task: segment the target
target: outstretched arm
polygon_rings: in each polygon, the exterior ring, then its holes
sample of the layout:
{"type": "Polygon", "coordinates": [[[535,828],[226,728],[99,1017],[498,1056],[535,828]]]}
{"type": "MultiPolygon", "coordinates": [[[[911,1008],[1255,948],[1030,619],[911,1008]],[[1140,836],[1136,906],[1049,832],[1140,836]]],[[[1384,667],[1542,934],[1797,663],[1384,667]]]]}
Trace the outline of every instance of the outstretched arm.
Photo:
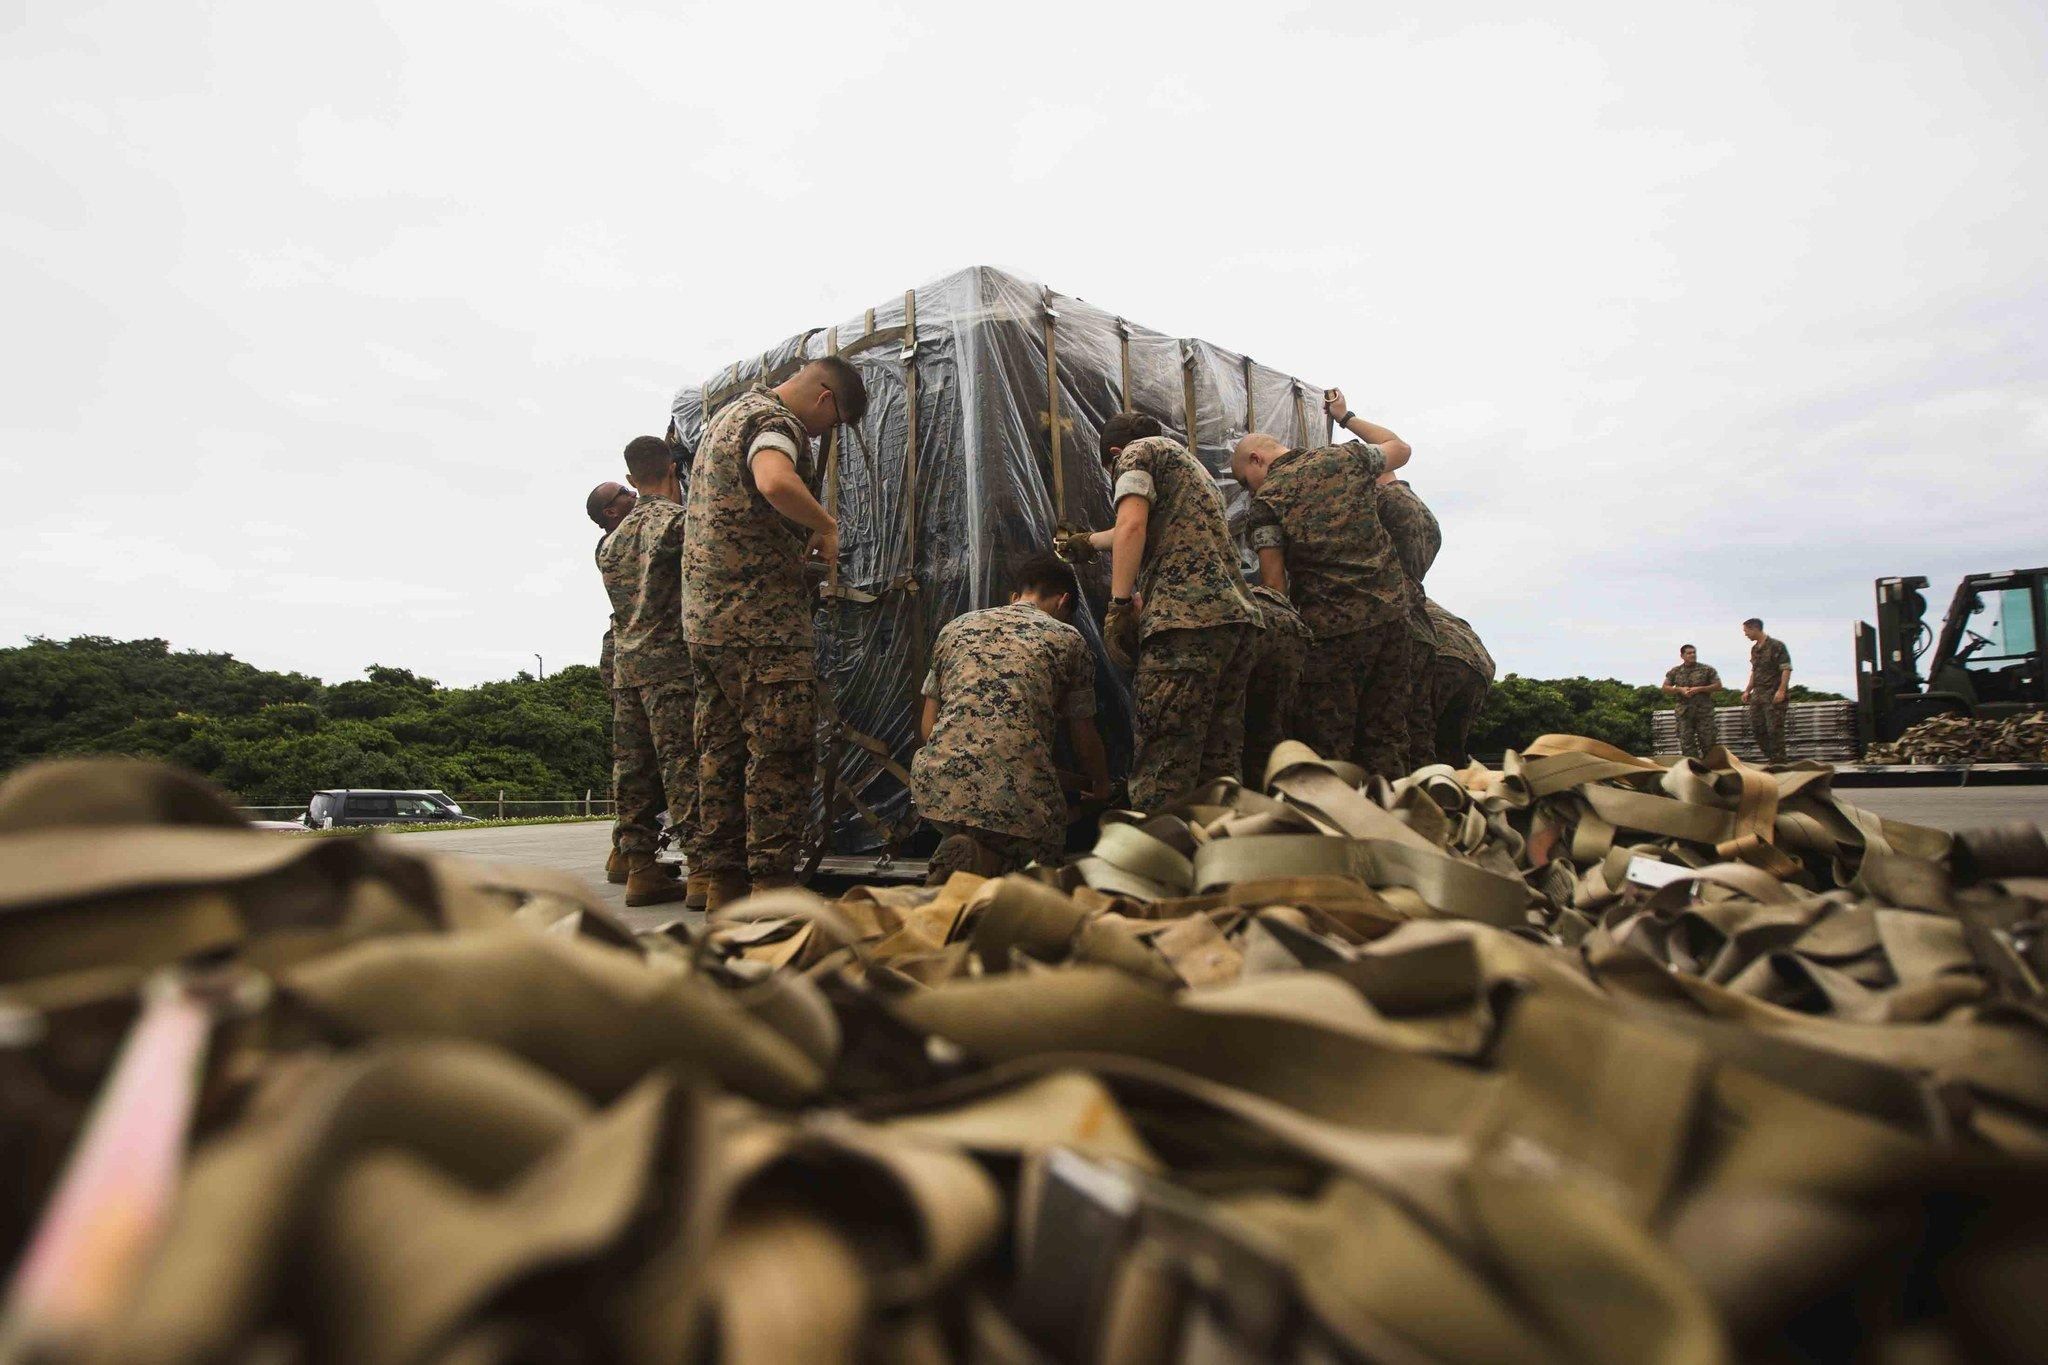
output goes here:
{"type": "Polygon", "coordinates": [[[1341,389],[1333,389],[1326,392],[1325,405],[1328,415],[1352,435],[1379,448],[1385,460],[1384,472],[1390,472],[1405,466],[1412,456],[1412,447],[1390,429],[1371,422],[1350,412],[1341,389]]]}
{"type": "Polygon", "coordinates": [[[1111,595],[1118,598],[1131,598],[1140,571],[1149,521],[1150,502],[1144,497],[1128,494],[1118,503],[1116,525],[1110,534],[1112,554],[1111,595]]]}

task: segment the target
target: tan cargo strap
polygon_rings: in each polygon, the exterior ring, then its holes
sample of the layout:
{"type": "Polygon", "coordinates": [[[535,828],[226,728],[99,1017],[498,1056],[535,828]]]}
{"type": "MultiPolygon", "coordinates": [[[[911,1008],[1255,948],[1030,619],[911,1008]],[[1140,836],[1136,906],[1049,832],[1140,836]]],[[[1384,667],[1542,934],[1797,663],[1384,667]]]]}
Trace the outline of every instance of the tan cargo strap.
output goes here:
{"type": "Polygon", "coordinates": [[[1131,373],[1130,350],[1131,329],[1128,323],[1120,317],[1115,320],[1119,336],[1121,397],[1121,406],[1127,410],[1134,410],[1131,373]]]}
{"type": "MultiPolygon", "coordinates": [[[[827,437],[824,475],[825,505],[828,514],[837,521],[840,498],[839,458],[840,454],[840,425],[835,423],[827,437]]],[[[827,567],[827,576],[822,591],[826,596],[838,596],[841,588],[839,559],[836,555],[827,567]]],[[[840,354],[837,325],[828,330],[828,352],[836,357],[840,354]]]]}
{"type": "Polygon", "coordinates": [[[1305,446],[1310,442],[1312,430],[1310,412],[1307,402],[1305,389],[1298,379],[1290,382],[1297,411],[1297,419],[1300,430],[1300,439],[1305,446]]]}
{"type": "Polygon", "coordinates": [[[1064,524],[1067,516],[1066,482],[1062,449],[1062,429],[1059,378],[1057,368],[1056,337],[1057,312],[1053,305],[1053,294],[1048,290],[1043,293],[1043,335],[1046,365],[1047,399],[1046,417],[1048,425],[1054,509],[1057,523],[1064,524]]]}
{"type": "Polygon", "coordinates": [[[1182,350],[1184,420],[1188,451],[1199,458],[1199,447],[1194,372],[1196,354],[1191,343],[1185,340],[1180,343],[1182,350]]]}
{"type": "Polygon", "coordinates": [[[1255,402],[1253,394],[1253,373],[1254,363],[1248,355],[1242,358],[1242,373],[1245,390],[1245,423],[1247,432],[1257,430],[1255,411],[1255,402]]]}

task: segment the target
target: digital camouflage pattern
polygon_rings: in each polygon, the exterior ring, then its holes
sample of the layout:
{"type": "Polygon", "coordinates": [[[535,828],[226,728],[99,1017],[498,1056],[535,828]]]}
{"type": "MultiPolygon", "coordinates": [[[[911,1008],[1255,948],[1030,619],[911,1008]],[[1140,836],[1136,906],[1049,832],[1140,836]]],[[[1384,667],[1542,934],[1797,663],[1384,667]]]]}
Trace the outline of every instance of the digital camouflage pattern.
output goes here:
{"type": "Polygon", "coordinates": [[[691,644],[727,647],[813,647],[812,594],[804,573],[803,556],[809,533],[777,512],[756,489],[749,461],[749,450],[760,435],[773,432],[794,444],[799,474],[809,477],[809,438],[800,420],[766,387],[756,383],[712,417],[692,464],[688,501],[689,538],[694,549],[685,566],[682,608],[684,635],[691,644]]]}
{"type": "Polygon", "coordinates": [[[810,812],[815,774],[816,679],[814,654],[809,646],[744,648],[692,645],[696,695],[695,737],[699,749],[698,830],[691,871],[726,876],[744,869],[752,880],[789,878],[810,812]]]}
{"type": "Polygon", "coordinates": [[[1437,654],[1464,665],[1489,683],[1495,678],[1495,662],[1467,621],[1448,612],[1433,599],[1427,599],[1425,605],[1438,641],[1437,654]]]}
{"type": "Polygon", "coordinates": [[[597,563],[611,602],[614,643],[613,686],[632,688],[689,676],[689,652],[681,628],[681,589],[685,518],[683,506],[662,496],[644,495],[597,550],[597,563]]]}
{"type": "MultiPolygon", "coordinates": [[[[1699,695],[1674,698],[1674,707],[1681,752],[1687,757],[1702,758],[1718,741],[1715,728],[1715,699],[1711,692],[1699,695]]],[[[1722,686],[1720,676],[1712,666],[1696,662],[1692,664],[1682,663],[1668,670],[1663,685],[1673,687],[1722,686]]]]}
{"type": "Polygon", "coordinates": [[[1331,638],[1317,637],[1306,652],[1296,727],[1302,739],[1323,756],[1345,759],[1392,780],[1411,771],[1407,760],[1409,707],[1414,681],[1412,666],[1413,643],[1403,622],[1396,620],[1331,638]]]}
{"type": "Polygon", "coordinates": [[[1272,751],[1282,739],[1290,738],[1302,671],[1312,635],[1286,596],[1260,584],[1250,589],[1261,616],[1261,627],[1253,638],[1252,660],[1246,677],[1242,779],[1256,790],[1263,790],[1264,770],[1272,751]]]}
{"type": "Polygon", "coordinates": [[[981,877],[999,876],[1022,869],[1035,862],[1051,866],[1058,863],[1064,852],[1064,830],[1059,838],[1030,838],[949,822],[933,821],[943,840],[929,862],[927,885],[943,886],[953,873],[965,871],[981,877]],[[971,840],[975,849],[961,849],[948,841],[958,836],[971,840]]]}
{"type": "Polygon", "coordinates": [[[1750,674],[1748,689],[1755,695],[1767,696],[1775,693],[1783,671],[1793,667],[1788,648],[1780,641],[1767,635],[1752,644],[1750,655],[1750,674]]]}
{"type": "Polygon", "coordinates": [[[660,835],[659,814],[668,809],[673,839],[695,869],[699,772],[694,735],[694,686],[690,676],[613,691],[614,775],[617,821],[616,845],[625,853],[655,852],[660,835]]]}
{"type": "Polygon", "coordinates": [[[1209,471],[1180,444],[1166,437],[1145,437],[1121,449],[1114,463],[1114,502],[1134,493],[1150,502],[1143,565],[1136,585],[1143,598],[1141,632],[1144,640],[1164,631],[1247,623],[1255,619],[1227,523],[1222,495],[1209,471]]]}
{"type": "Polygon", "coordinates": [[[1274,462],[1251,504],[1248,540],[1254,550],[1279,549],[1285,557],[1289,595],[1303,619],[1319,640],[1334,638],[1403,617],[1406,579],[1391,536],[1381,522],[1375,480],[1384,468],[1384,456],[1377,447],[1357,441],[1291,453],[1274,462]]]}
{"type": "Polygon", "coordinates": [[[1165,631],[1146,637],[1134,679],[1137,743],[1128,780],[1129,801],[1139,810],[1156,810],[1206,779],[1239,774],[1242,762],[1245,689],[1256,649],[1257,629],[1249,624],[1234,623],[1197,629],[1165,631]]]}
{"type": "Polygon", "coordinates": [[[1416,584],[1422,584],[1441,548],[1442,534],[1439,523],[1425,503],[1404,480],[1377,485],[1377,506],[1381,521],[1393,543],[1402,567],[1416,584]]]}
{"type": "Polygon", "coordinates": [[[935,824],[953,824],[1037,844],[1062,842],[1067,817],[1054,754],[1060,723],[1095,714],[1094,661],[1078,630],[1026,602],[970,612],[949,622],[937,637],[922,694],[939,702],[934,733],[911,760],[912,792],[922,816],[935,824]]]}
{"type": "Polygon", "coordinates": [[[608,692],[615,686],[615,647],[614,632],[608,627],[603,636],[598,667],[602,684],[608,692]]]}

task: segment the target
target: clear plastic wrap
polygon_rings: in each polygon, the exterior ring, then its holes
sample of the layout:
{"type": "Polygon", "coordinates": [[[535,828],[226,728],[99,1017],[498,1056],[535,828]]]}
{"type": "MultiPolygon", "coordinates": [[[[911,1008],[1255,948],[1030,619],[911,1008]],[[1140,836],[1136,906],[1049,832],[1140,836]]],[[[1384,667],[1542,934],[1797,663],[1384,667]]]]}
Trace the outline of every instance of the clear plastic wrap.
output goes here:
{"type": "MultiPolygon", "coordinates": [[[[920,690],[932,640],[951,617],[1004,600],[1007,566],[1051,544],[1056,529],[1110,526],[1110,481],[1097,453],[1097,433],[1128,402],[1186,441],[1217,478],[1238,527],[1246,494],[1227,474],[1231,446],[1253,425],[1293,444],[1319,444],[1328,436],[1318,388],[1207,342],[1172,338],[994,268],[975,267],[944,277],[847,321],[791,337],[678,392],[671,409],[676,438],[694,451],[710,412],[756,379],[778,382],[807,358],[839,351],[861,369],[870,405],[861,427],[819,450],[806,475],[841,522],[841,554],[836,581],[824,585],[816,617],[820,670],[835,719],[906,766],[915,746],[920,690]],[[1057,376],[1058,404],[1048,405],[1048,334],[1057,376]]],[[[909,817],[909,795],[876,752],[827,737],[837,795],[832,850],[851,854],[883,843],[878,825],[899,825],[909,817]]],[[[1131,751],[1130,681],[1103,659],[1098,625],[1108,587],[1106,556],[1078,574],[1089,608],[1075,620],[1097,655],[1099,718],[1115,774],[1126,769],[1131,751]]]]}

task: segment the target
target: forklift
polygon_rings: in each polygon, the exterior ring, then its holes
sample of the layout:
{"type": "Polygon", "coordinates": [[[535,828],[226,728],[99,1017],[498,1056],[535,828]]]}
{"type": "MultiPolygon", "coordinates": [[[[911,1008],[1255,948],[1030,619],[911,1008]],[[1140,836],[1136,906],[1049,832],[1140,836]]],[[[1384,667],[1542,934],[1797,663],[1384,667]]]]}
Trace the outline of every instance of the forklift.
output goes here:
{"type": "Polygon", "coordinates": [[[1936,635],[1926,623],[1926,576],[1879,578],[1875,584],[1877,625],[1859,621],[1855,630],[1858,747],[1897,740],[1910,725],[1942,714],[1992,720],[2048,707],[2048,668],[2044,668],[2043,640],[2048,637],[2048,567],[1967,576],[1959,585],[1936,635]]]}

